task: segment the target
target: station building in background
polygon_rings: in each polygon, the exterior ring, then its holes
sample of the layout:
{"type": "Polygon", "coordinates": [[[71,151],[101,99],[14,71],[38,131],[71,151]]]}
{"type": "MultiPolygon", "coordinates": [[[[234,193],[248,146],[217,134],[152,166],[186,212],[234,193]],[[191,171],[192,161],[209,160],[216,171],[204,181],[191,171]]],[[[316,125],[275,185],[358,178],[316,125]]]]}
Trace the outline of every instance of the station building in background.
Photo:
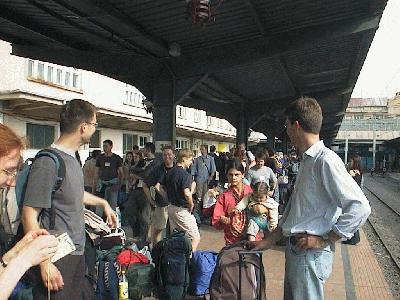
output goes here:
{"type": "MultiPolygon", "coordinates": [[[[58,118],[60,107],[70,99],[78,98],[87,100],[95,104],[98,109],[98,120],[99,126],[92,138],[90,144],[83,147],[80,152],[83,162],[91,151],[102,147],[102,141],[109,139],[113,141],[113,151],[121,156],[127,151],[131,150],[133,145],[138,145],[141,149],[146,142],[152,141],[152,113],[148,112],[144,95],[133,86],[93,72],[73,68],[11,55],[11,47],[9,43],[0,41],[0,115],[0,121],[15,130],[19,135],[27,137],[28,146],[24,159],[34,156],[38,150],[49,146],[59,136],[59,127],[58,118]]],[[[190,148],[199,156],[201,144],[215,145],[218,151],[226,152],[235,145],[236,129],[226,120],[210,116],[204,111],[182,106],[176,106],[176,115],[177,132],[175,149],[190,148]]],[[[254,143],[266,136],[253,132],[249,140],[254,143]]]]}

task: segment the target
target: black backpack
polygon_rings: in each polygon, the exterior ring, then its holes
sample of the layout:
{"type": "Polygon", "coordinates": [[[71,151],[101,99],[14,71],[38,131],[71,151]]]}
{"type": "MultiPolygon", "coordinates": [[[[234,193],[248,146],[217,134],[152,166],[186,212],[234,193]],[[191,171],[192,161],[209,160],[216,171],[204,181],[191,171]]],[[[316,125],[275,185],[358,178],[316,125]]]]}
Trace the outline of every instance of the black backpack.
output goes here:
{"type": "Polygon", "coordinates": [[[156,274],[157,293],[159,298],[169,300],[179,300],[185,298],[189,284],[189,264],[192,251],[191,241],[189,239],[183,231],[175,231],[168,237],[164,239],[155,245],[152,252],[152,257],[155,264],[156,274]]]}

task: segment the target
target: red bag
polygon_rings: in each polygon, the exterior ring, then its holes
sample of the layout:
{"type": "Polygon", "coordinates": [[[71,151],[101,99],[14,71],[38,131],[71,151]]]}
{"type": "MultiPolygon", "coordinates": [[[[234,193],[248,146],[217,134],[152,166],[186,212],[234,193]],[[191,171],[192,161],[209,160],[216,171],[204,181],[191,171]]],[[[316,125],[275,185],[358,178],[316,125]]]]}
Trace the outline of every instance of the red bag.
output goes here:
{"type": "Polygon", "coordinates": [[[136,252],[130,249],[125,249],[120,252],[116,258],[117,263],[121,266],[123,267],[127,267],[132,264],[136,264],[138,263],[145,264],[149,264],[149,260],[146,256],[141,253],[136,252]]]}

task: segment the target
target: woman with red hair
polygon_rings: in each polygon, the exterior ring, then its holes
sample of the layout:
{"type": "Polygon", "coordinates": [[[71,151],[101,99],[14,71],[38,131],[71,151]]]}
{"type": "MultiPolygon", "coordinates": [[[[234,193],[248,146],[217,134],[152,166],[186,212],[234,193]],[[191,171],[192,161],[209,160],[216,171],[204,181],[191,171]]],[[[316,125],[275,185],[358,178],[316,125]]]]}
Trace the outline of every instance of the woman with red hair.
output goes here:
{"type": "MultiPolygon", "coordinates": [[[[46,230],[42,229],[28,232],[15,246],[0,257],[0,299],[7,299],[16,285],[18,281],[29,268],[51,258],[57,250],[57,239],[53,236],[48,234],[46,230]]],[[[5,193],[7,189],[15,186],[17,173],[20,163],[21,157],[21,153],[24,148],[24,143],[22,139],[16,135],[13,131],[3,124],[0,124],[0,194],[5,193]]]]}

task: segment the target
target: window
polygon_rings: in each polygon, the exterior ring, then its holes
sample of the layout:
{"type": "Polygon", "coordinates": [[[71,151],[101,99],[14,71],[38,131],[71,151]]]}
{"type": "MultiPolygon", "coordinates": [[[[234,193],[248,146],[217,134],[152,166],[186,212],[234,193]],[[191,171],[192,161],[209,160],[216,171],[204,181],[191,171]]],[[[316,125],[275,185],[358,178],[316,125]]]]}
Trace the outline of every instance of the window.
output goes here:
{"type": "Polygon", "coordinates": [[[212,126],[213,124],[213,118],[211,116],[207,116],[207,124],[208,126],[212,126]]]}
{"type": "Polygon", "coordinates": [[[133,102],[133,92],[130,92],[130,96],[129,103],[131,106],[133,102]]]}
{"type": "Polygon", "coordinates": [[[31,77],[35,74],[33,74],[34,72],[34,61],[29,59],[28,62],[28,76],[31,77]]]}
{"type": "Polygon", "coordinates": [[[70,84],[70,72],[66,72],[65,77],[65,86],[67,86],[67,88],[70,84]]]}
{"type": "Polygon", "coordinates": [[[176,150],[185,149],[185,148],[189,148],[188,144],[189,146],[189,144],[187,140],[176,139],[176,144],[175,146],[176,150]]]}
{"type": "Polygon", "coordinates": [[[177,106],[178,116],[178,118],[185,119],[186,119],[186,108],[181,106],[177,106]]]}
{"type": "Polygon", "coordinates": [[[42,125],[27,123],[26,131],[30,149],[40,149],[48,147],[53,143],[55,135],[55,131],[54,126],[46,125],[42,125]]]}
{"type": "Polygon", "coordinates": [[[147,143],[147,137],[143,136],[140,136],[139,139],[139,147],[142,148],[144,147],[145,143],[147,143]]]}
{"type": "Polygon", "coordinates": [[[61,69],[57,69],[57,76],[56,83],[60,85],[62,84],[62,71],[61,69]]]}
{"type": "Polygon", "coordinates": [[[223,127],[222,124],[222,119],[218,119],[218,120],[217,124],[218,128],[222,128],[223,127]]]}
{"type": "Polygon", "coordinates": [[[123,153],[125,153],[128,151],[132,151],[133,146],[137,144],[137,135],[129,134],[123,134],[123,153]]]}
{"type": "Polygon", "coordinates": [[[47,71],[47,81],[49,82],[53,82],[53,68],[52,66],[48,66],[47,71]]]}
{"type": "Polygon", "coordinates": [[[175,149],[178,150],[182,149],[181,146],[181,140],[177,139],[176,138],[176,142],[175,149]]]}
{"type": "Polygon", "coordinates": [[[194,121],[195,123],[199,123],[200,121],[200,112],[199,110],[195,110],[194,113],[194,121]]]}
{"type": "Polygon", "coordinates": [[[124,104],[129,104],[129,101],[128,103],[129,99],[129,93],[130,92],[126,91],[126,95],[125,99],[124,104]]]}
{"type": "Polygon", "coordinates": [[[74,73],[73,76],[73,83],[72,83],[74,88],[78,88],[78,74],[74,73]]]}
{"type": "Polygon", "coordinates": [[[38,63],[38,78],[44,80],[44,64],[42,63],[38,63]]]}
{"type": "Polygon", "coordinates": [[[100,141],[100,130],[96,130],[94,134],[92,136],[89,143],[89,148],[101,148],[100,141]]]}

